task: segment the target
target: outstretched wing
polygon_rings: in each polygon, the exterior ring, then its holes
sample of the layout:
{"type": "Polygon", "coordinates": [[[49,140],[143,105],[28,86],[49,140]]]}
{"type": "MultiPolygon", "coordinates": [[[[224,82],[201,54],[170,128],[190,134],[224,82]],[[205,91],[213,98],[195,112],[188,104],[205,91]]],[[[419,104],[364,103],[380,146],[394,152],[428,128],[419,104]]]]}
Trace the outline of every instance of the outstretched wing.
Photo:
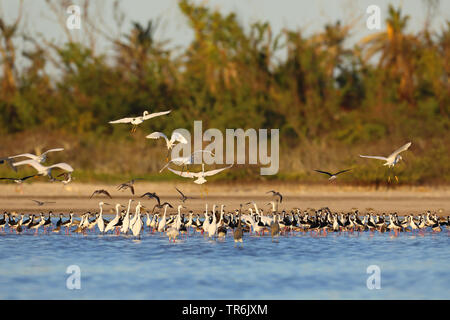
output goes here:
{"type": "Polygon", "coordinates": [[[169,168],[167,169],[178,175],[182,177],[192,178],[197,177],[197,175],[200,173],[187,172],[183,172],[171,169],[172,168],[169,168]]]}
{"type": "Polygon", "coordinates": [[[177,141],[183,144],[187,144],[188,143],[185,137],[178,132],[174,132],[171,137],[171,141],[172,143],[176,141],[177,141]]]}
{"type": "Polygon", "coordinates": [[[314,171],[325,174],[330,176],[334,175],[330,173],[325,171],[318,170],[314,170],[314,171]]]}
{"type": "Polygon", "coordinates": [[[360,157],[365,158],[369,158],[381,160],[387,161],[387,158],[386,157],[378,156],[370,156],[360,155],[360,157]]]}
{"type": "Polygon", "coordinates": [[[184,199],[185,196],[179,189],[175,187],[175,188],[180,194],[184,199]]]}
{"type": "Polygon", "coordinates": [[[393,157],[394,158],[400,153],[407,150],[411,145],[413,143],[409,142],[407,143],[392,153],[389,157],[389,158],[393,157]]]}
{"type": "Polygon", "coordinates": [[[204,172],[204,176],[212,176],[223,171],[232,167],[234,165],[230,165],[230,166],[224,168],[208,171],[204,172]]]}
{"type": "Polygon", "coordinates": [[[336,173],[335,174],[335,175],[339,175],[339,174],[347,172],[353,169],[347,169],[345,170],[340,171],[336,173]]]}
{"type": "Polygon", "coordinates": [[[44,165],[43,167],[39,162],[29,159],[31,160],[25,160],[18,162],[12,164],[15,166],[25,165],[27,164],[33,166],[37,171],[41,171],[45,169],[44,165]]]}
{"type": "Polygon", "coordinates": [[[53,168],[57,167],[61,169],[69,172],[73,172],[74,169],[68,164],[66,163],[58,163],[56,164],[51,166],[48,168],[53,168]]]}
{"type": "Polygon", "coordinates": [[[100,193],[102,193],[106,195],[111,199],[112,199],[112,196],[109,194],[110,193],[105,190],[100,190],[99,194],[100,193]]]}
{"type": "Polygon", "coordinates": [[[48,150],[43,153],[42,154],[41,156],[51,152],[62,151],[65,149],[63,148],[56,148],[48,150]]]}
{"type": "Polygon", "coordinates": [[[113,121],[109,121],[109,123],[113,124],[122,123],[131,123],[134,118],[128,117],[127,118],[123,118],[118,120],[113,121]]]}
{"type": "Polygon", "coordinates": [[[27,157],[31,159],[37,159],[38,157],[36,155],[28,153],[23,153],[25,154],[21,154],[9,157],[10,158],[25,157],[27,157]]]}
{"type": "Polygon", "coordinates": [[[168,140],[167,136],[164,133],[160,132],[154,132],[146,136],[147,139],[155,139],[164,138],[167,142],[168,140]]]}
{"type": "Polygon", "coordinates": [[[147,120],[152,118],[160,116],[165,115],[171,112],[171,110],[166,111],[160,112],[144,115],[146,116],[143,116],[143,120],[147,120]]]}

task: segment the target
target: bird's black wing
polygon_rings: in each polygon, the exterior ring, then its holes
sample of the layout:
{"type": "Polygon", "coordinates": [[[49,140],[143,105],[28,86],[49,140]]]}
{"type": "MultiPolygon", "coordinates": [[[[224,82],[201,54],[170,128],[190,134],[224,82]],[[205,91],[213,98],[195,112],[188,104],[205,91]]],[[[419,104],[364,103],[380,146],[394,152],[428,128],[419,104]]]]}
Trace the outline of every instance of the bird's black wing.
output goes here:
{"type": "Polygon", "coordinates": [[[26,180],[33,177],[40,176],[38,175],[29,175],[31,176],[27,176],[20,179],[19,180],[25,181],[26,180]]]}
{"type": "Polygon", "coordinates": [[[100,192],[106,195],[111,199],[112,199],[112,196],[105,190],[101,190],[100,192]]]}
{"type": "Polygon", "coordinates": [[[175,189],[179,192],[183,199],[184,198],[186,197],[179,189],[175,187],[175,189]]]}
{"type": "Polygon", "coordinates": [[[129,187],[133,195],[135,194],[134,189],[134,188],[131,184],[129,187]]]}
{"type": "Polygon", "coordinates": [[[334,175],[330,173],[325,171],[318,170],[314,170],[314,171],[325,174],[331,176],[332,176],[334,175]]]}
{"type": "Polygon", "coordinates": [[[282,203],[282,199],[283,197],[282,196],[278,191],[277,194],[280,198],[280,203],[282,203]]]}
{"type": "Polygon", "coordinates": [[[347,170],[343,170],[336,173],[333,175],[338,175],[342,173],[347,172],[353,169],[345,169],[347,170]]]}
{"type": "Polygon", "coordinates": [[[161,205],[160,206],[162,207],[167,204],[170,208],[174,208],[173,207],[170,203],[166,202],[165,202],[161,205]]]}

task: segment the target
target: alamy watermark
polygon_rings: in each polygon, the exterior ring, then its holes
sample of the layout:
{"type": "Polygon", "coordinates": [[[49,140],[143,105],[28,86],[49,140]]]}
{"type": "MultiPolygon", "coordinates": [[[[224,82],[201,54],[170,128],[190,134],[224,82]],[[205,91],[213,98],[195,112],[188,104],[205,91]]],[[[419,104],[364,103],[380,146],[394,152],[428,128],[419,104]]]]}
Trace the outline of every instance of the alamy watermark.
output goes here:
{"type": "Polygon", "coordinates": [[[377,289],[381,289],[381,270],[379,266],[377,265],[371,265],[367,267],[366,272],[371,275],[367,278],[366,284],[368,289],[370,290],[377,289]]]}
{"type": "Polygon", "coordinates": [[[371,5],[367,7],[366,12],[369,16],[366,21],[366,27],[370,30],[380,30],[381,28],[381,10],[379,6],[375,5],[371,5]]]}
{"type": "Polygon", "coordinates": [[[66,280],[66,288],[70,290],[80,290],[81,288],[81,268],[77,265],[69,265],[66,270],[66,274],[70,274],[70,275],[66,280]]]}
{"type": "Polygon", "coordinates": [[[186,129],[179,129],[173,130],[184,136],[188,142],[187,144],[177,144],[172,150],[171,157],[174,158],[191,155],[192,151],[205,150],[212,153],[199,153],[194,159],[194,164],[250,164],[266,166],[260,168],[260,175],[273,175],[278,173],[279,167],[279,129],[270,129],[270,137],[269,134],[269,129],[257,129],[250,128],[245,131],[242,129],[225,129],[225,142],[223,132],[218,129],[211,128],[203,132],[203,128],[202,121],[194,121],[194,133],[193,142],[194,150],[191,150],[192,144],[191,133],[186,129]],[[202,147],[204,142],[210,142],[206,147],[202,147]],[[270,138],[270,155],[268,151],[270,138]],[[248,150],[246,147],[248,143],[248,150]]]}
{"type": "Polygon", "coordinates": [[[81,10],[79,6],[77,5],[71,5],[67,8],[66,13],[70,15],[69,16],[66,21],[66,25],[69,30],[80,29],[81,29],[81,10]]]}

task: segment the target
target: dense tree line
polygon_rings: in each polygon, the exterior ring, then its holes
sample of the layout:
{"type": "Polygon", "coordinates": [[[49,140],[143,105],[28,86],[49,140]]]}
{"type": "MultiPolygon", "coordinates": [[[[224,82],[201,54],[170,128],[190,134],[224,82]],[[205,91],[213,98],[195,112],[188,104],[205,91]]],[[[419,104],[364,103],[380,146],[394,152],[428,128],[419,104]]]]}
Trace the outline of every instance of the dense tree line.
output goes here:
{"type": "MultiPolygon", "coordinates": [[[[113,56],[95,52],[89,45],[70,40],[59,46],[49,42],[44,43],[25,37],[34,48],[20,53],[15,50],[13,39],[18,36],[19,19],[9,24],[0,19],[1,86],[0,91],[0,129],[4,152],[18,147],[7,138],[45,129],[69,140],[75,135],[79,148],[94,148],[99,142],[95,137],[102,135],[105,139],[131,139],[125,133],[128,128],[108,125],[108,121],[130,115],[137,115],[148,109],[164,110],[168,107],[175,111],[170,118],[152,123],[152,129],[170,131],[179,127],[191,129],[195,120],[203,119],[204,127],[225,128],[280,128],[281,148],[281,176],[305,178],[313,167],[321,165],[329,169],[342,166],[362,165],[362,169],[354,176],[362,181],[373,182],[383,178],[383,173],[371,171],[380,163],[362,162],[354,157],[360,152],[387,152],[411,140],[414,144],[414,152],[403,171],[407,182],[449,181],[449,127],[450,21],[437,33],[426,28],[415,34],[405,33],[410,18],[402,14],[401,9],[390,6],[385,29],[360,40],[351,49],[343,46],[353,27],[338,22],[327,24],[323,30],[307,37],[300,31],[286,30],[274,35],[268,22],[253,23],[249,29],[240,24],[235,13],[224,15],[203,5],[196,5],[186,0],[180,0],[179,7],[195,34],[193,42],[178,56],[163,42],[155,40],[156,21],[150,20],[146,26],[135,22],[127,34],[111,40],[115,48],[113,56]],[[17,71],[16,60],[20,54],[28,60],[27,67],[17,71]],[[58,77],[52,76],[48,71],[49,64],[58,69],[58,77]],[[285,59],[280,59],[278,53],[283,50],[288,53],[285,59]],[[435,157],[439,158],[433,163],[429,162],[435,157]]],[[[85,170],[99,170],[98,166],[87,159],[76,159],[85,170]]],[[[122,173],[134,170],[129,167],[116,169],[122,173]]]]}

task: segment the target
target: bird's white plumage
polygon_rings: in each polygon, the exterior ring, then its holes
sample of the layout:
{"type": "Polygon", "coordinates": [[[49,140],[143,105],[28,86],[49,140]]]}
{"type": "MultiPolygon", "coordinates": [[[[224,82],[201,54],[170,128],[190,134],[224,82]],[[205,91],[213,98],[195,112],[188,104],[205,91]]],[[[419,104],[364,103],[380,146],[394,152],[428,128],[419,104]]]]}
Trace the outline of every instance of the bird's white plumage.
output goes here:
{"type": "Polygon", "coordinates": [[[65,149],[63,148],[53,148],[55,149],[50,149],[46,151],[40,155],[36,155],[28,153],[21,154],[9,157],[9,158],[26,157],[36,161],[40,163],[44,162],[46,159],[46,155],[51,152],[63,151],[65,149]]]}
{"type": "Polygon", "coordinates": [[[108,122],[112,124],[123,123],[130,123],[134,125],[137,125],[141,123],[146,120],[148,120],[155,117],[167,114],[171,112],[171,109],[167,111],[159,112],[150,114],[148,111],[144,111],[142,116],[134,117],[128,117],[112,121],[108,122]]]}
{"type": "Polygon", "coordinates": [[[167,148],[170,150],[175,144],[177,142],[184,144],[188,143],[185,137],[178,132],[173,132],[169,141],[168,137],[163,133],[161,132],[154,132],[146,136],[146,138],[151,139],[156,139],[163,138],[165,139],[167,148]]]}
{"type": "Polygon", "coordinates": [[[405,151],[410,147],[412,143],[410,141],[392,153],[387,157],[379,156],[370,156],[360,155],[360,157],[365,158],[369,158],[381,160],[386,161],[385,166],[393,167],[401,158],[402,157],[398,155],[402,152],[405,151]]]}
{"type": "Polygon", "coordinates": [[[55,168],[59,168],[68,172],[73,172],[74,169],[68,164],[66,163],[59,163],[49,166],[44,166],[38,162],[39,161],[28,159],[30,160],[25,160],[18,162],[12,164],[15,166],[26,165],[30,165],[36,169],[40,175],[47,175],[51,176],[51,170],[55,168]]]}
{"type": "Polygon", "coordinates": [[[198,179],[194,181],[194,183],[201,184],[205,183],[207,180],[203,178],[206,176],[212,176],[216,174],[221,173],[220,172],[232,167],[232,165],[222,168],[204,172],[204,164],[202,164],[202,171],[198,172],[183,172],[175,170],[168,168],[169,170],[178,175],[182,177],[192,178],[196,178],[198,179]]]}
{"type": "Polygon", "coordinates": [[[171,164],[169,163],[173,163],[179,166],[181,166],[190,165],[194,163],[194,158],[195,154],[200,153],[208,153],[214,156],[214,153],[210,151],[206,150],[199,150],[194,152],[188,157],[181,157],[173,158],[159,171],[161,172],[171,164]]]}

